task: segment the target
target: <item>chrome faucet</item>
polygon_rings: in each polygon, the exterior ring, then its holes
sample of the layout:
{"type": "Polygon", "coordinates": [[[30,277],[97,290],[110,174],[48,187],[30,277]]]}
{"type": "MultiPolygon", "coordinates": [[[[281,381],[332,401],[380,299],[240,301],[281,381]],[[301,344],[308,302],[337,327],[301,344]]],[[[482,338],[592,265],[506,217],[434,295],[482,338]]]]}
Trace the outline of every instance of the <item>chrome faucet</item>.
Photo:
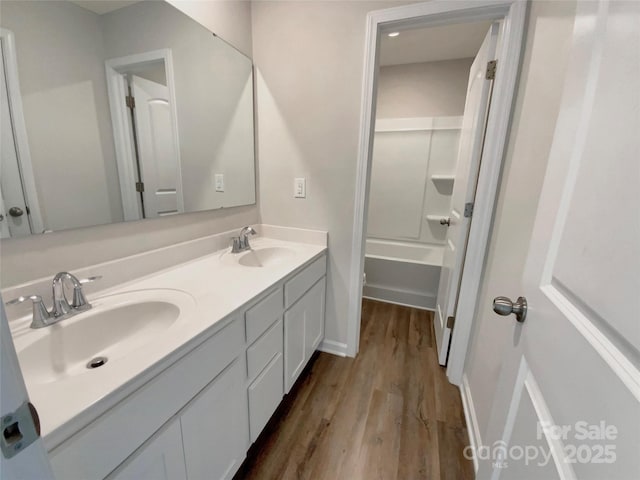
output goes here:
{"type": "Polygon", "coordinates": [[[232,249],[231,253],[239,253],[251,249],[249,241],[249,235],[256,235],[257,233],[252,227],[248,226],[242,228],[238,237],[232,237],[233,242],[232,249]]]}
{"type": "Polygon", "coordinates": [[[40,295],[21,296],[5,303],[8,305],[19,304],[31,299],[33,306],[33,312],[31,328],[40,328],[52,325],[60,321],[71,317],[77,314],[88,310],[92,308],[91,304],[87,301],[82,288],[83,284],[92,282],[101,278],[100,276],[96,276],[81,280],[67,272],[61,272],[56,274],[52,282],[53,304],[53,309],[49,312],[40,295]],[[64,289],[64,280],[70,281],[73,287],[73,298],[70,304],[67,299],[64,289]]]}

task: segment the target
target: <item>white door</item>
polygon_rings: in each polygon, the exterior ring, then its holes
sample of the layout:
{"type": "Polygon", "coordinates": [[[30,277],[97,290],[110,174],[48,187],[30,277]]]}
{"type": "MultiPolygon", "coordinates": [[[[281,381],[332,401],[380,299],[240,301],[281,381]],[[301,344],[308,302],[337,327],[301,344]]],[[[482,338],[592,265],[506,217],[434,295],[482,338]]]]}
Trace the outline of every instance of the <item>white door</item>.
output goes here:
{"type": "Polygon", "coordinates": [[[486,121],[492,84],[493,80],[487,79],[487,63],[494,59],[499,29],[499,25],[496,21],[491,27],[471,67],[461,133],[448,229],[445,244],[445,249],[436,302],[436,317],[434,323],[439,362],[442,366],[446,364],[451,334],[451,329],[447,322],[448,318],[455,316],[457,297],[463,265],[470,223],[470,218],[464,216],[465,204],[474,202],[478,174],[482,152],[486,121]]]}
{"type": "Polygon", "coordinates": [[[504,360],[484,443],[488,447],[481,459],[478,478],[531,479],[640,479],[640,276],[640,99],[640,2],[578,2],[569,63],[554,137],[529,249],[521,290],[528,303],[528,313],[522,325],[512,320],[516,317],[494,318],[510,331],[512,338],[504,360]]]}
{"type": "Polygon", "coordinates": [[[0,52],[1,56],[0,71],[0,150],[1,157],[0,170],[0,184],[3,197],[2,198],[6,211],[0,212],[4,216],[1,220],[3,235],[8,231],[9,236],[16,237],[30,235],[31,231],[20,173],[17,153],[13,131],[7,86],[3,47],[0,41],[0,52]]]}
{"type": "MultiPolygon", "coordinates": [[[[46,452],[41,439],[37,439],[29,445],[20,449],[19,441],[25,442],[25,438],[16,438],[21,433],[10,433],[7,429],[14,421],[2,422],[0,440],[3,444],[3,451],[0,455],[0,477],[4,480],[32,479],[45,480],[53,479],[53,475],[46,452]],[[19,449],[15,455],[8,458],[4,452],[5,447],[19,449]]],[[[26,389],[19,365],[5,313],[3,300],[0,296],[0,416],[5,420],[7,415],[12,414],[22,405],[29,401],[26,389]]],[[[25,430],[20,421],[17,430],[25,430]]]]}
{"type": "Polygon", "coordinates": [[[169,88],[164,85],[132,75],[131,83],[135,104],[135,118],[139,160],[144,191],[143,196],[145,217],[150,218],[183,212],[182,191],[178,145],[169,88]]]}

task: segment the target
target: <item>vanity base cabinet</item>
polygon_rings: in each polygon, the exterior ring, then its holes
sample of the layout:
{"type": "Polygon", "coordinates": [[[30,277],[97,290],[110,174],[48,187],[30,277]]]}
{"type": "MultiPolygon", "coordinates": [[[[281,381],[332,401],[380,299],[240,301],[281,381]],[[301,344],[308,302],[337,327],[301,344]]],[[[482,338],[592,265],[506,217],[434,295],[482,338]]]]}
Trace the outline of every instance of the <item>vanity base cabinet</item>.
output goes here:
{"type": "Polygon", "coordinates": [[[284,314],[284,333],[285,355],[284,367],[285,393],[289,392],[324,336],[325,285],[325,277],[323,277],[290,308],[284,314]]]}
{"type": "Polygon", "coordinates": [[[284,394],[288,393],[324,337],[326,256],[322,255],[257,301],[245,312],[244,319],[234,313],[219,330],[118,404],[51,451],[49,456],[57,479],[112,480],[231,480],[244,460],[250,445],[256,440],[279,405],[284,394]]]}
{"type": "Polygon", "coordinates": [[[186,408],[180,417],[187,475],[189,480],[216,480],[231,479],[245,458],[249,443],[248,408],[246,390],[246,365],[243,356],[237,359],[204,389],[186,408]]]}
{"type": "Polygon", "coordinates": [[[136,452],[114,472],[108,476],[106,480],[187,480],[186,469],[181,432],[180,423],[177,419],[172,421],[136,452]]]}

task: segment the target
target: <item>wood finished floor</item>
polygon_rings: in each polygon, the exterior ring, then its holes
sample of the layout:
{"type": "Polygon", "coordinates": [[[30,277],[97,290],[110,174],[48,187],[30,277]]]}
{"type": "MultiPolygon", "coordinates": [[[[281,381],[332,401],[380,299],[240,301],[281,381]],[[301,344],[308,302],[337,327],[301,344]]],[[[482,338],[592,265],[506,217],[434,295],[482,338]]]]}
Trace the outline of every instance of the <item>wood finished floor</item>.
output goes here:
{"type": "Polygon", "coordinates": [[[389,480],[440,479],[473,479],[473,466],[462,454],[468,438],[458,389],[447,381],[444,369],[438,365],[430,312],[365,300],[363,306],[360,352],[356,359],[342,358],[323,353],[316,355],[252,448],[235,479],[389,480]]]}

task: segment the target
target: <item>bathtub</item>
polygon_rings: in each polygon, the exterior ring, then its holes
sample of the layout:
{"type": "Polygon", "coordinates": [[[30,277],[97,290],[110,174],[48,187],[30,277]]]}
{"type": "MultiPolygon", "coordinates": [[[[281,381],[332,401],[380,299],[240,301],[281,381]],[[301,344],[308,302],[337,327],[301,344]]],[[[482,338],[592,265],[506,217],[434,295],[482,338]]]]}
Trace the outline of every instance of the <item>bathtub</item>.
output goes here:
{"type": "Polygon", "coordinates": [[[444,248],[440,246],[429,245],[378,239],[367,239],[365,249],[365,283],[362,296],[366,298],[428,310],[435,310],[440,273],[443,258],[444,248]]]}

